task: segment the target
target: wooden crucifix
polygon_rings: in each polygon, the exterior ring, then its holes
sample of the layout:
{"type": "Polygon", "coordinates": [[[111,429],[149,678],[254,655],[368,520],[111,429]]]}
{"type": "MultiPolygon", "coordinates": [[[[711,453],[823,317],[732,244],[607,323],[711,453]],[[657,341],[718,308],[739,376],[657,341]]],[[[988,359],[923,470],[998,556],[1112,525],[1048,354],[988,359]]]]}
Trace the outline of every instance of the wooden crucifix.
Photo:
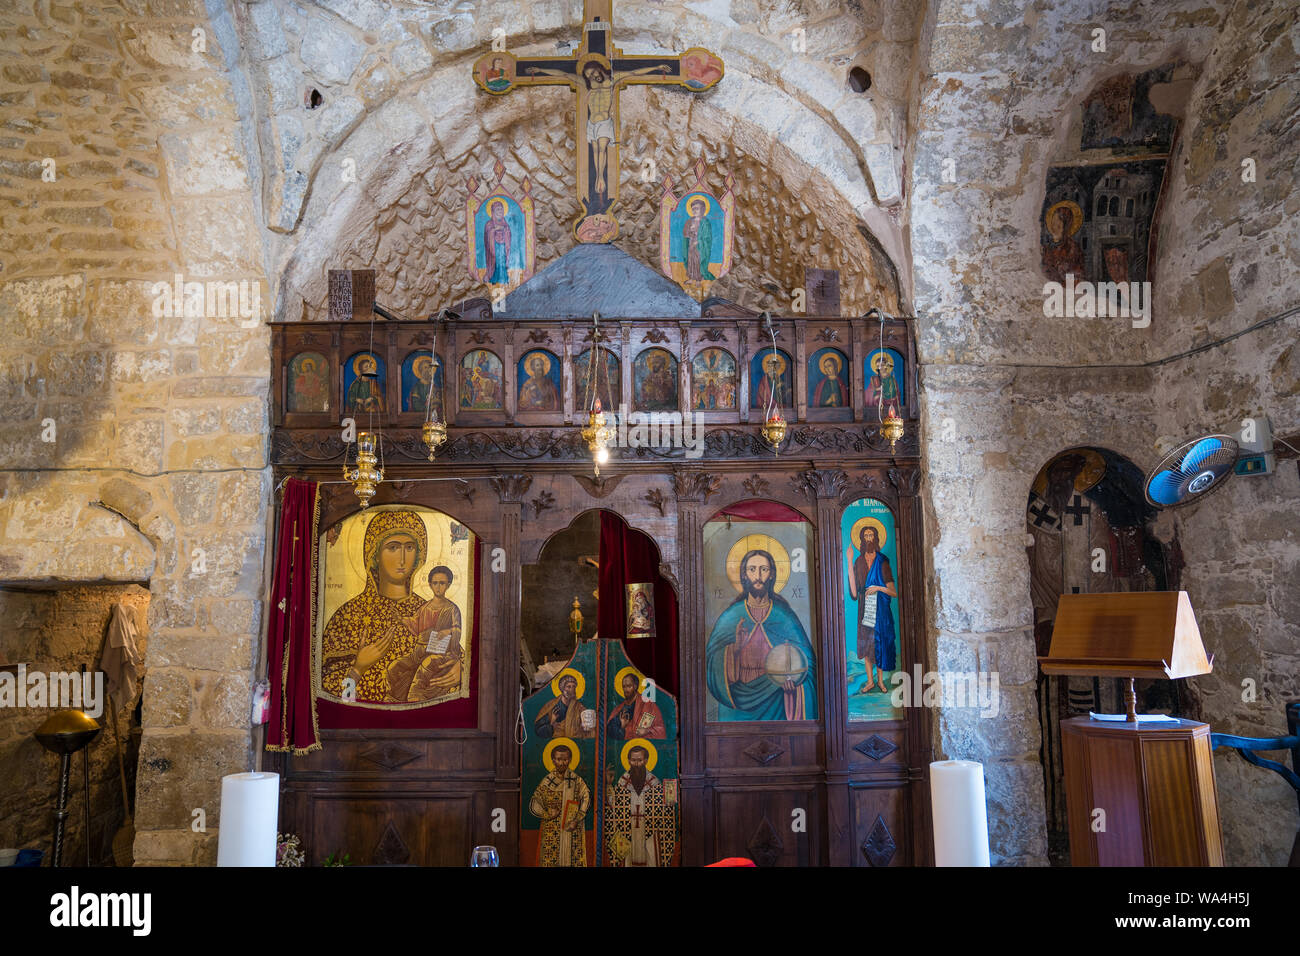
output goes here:
{"type": "Polygon", "coordinates": [[[584,37],[580,48],[568,57],[517,57],[505,50],[486,53],[474,64],[474,79],[488,93],[501,96],[523,86],[564,85],[576,92],[577,198],[583,210],[574,222],[573,233],[581,243],[609,243],[618,236],[619,226],[612,212],[619,193],[619,87],[634,84],[676,85],[696,93],[713,87],[724,76],[722,59],[705,49],[693,46],[678,56],[640,55],[626,56],[614,45],[612,33],[612,0],[584,0],[584,37]]]}

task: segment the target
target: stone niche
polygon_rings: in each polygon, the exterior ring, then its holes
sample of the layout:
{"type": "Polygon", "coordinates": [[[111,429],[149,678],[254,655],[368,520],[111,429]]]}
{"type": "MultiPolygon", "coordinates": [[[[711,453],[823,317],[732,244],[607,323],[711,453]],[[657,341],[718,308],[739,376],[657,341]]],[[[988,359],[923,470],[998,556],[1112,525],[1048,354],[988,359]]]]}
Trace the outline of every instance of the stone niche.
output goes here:
{"type": "MultiPolygon", "coordinates": [[[[148,641],[145,630],[150,594],[146,586],[133,583],[56,585],[0,585],[0,619],[7,625],[0,632],[0,666],[13,673],[23,663],[27,672],[79,672],[83,665],[91,672],[98,666],[113,607],[122,601],[134,615],[142,658],[148,641]]],[[[59,759],[38,744],[32,733],[57,707],[0,707],[0,847],[39,849],[46,853],[42,865],[50,865],[53,856],[54,812],[57,800],[59,759]]],[[[100,734],[88,745],[90,780],[90,859],[93,866],[113,865],[112,839],[124,822],[123,799],[113,732],[105,688],[100,734]]],[[[85,790],[81,753],[73,757],[64,852],[64,865],[86,865],[85,790]]],[[[117,711],[128,791],[134,804],[136,770],[141,733],[133,702],[117,711]]]]}

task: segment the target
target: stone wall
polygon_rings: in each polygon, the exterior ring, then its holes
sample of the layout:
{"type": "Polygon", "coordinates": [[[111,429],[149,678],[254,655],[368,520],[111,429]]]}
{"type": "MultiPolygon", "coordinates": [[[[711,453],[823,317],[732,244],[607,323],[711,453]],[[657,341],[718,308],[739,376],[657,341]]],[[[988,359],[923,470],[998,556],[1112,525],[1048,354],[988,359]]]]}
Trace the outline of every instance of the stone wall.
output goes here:
{"type": "MultiPolygon", "coordinates": [[[[291,320],[323,311],[329,267],[377,267],[379,300],[405,315],[422,316],[483,289],[472,282],[463,263],[465,178],[489,174],[497,157],[505,162],[509,187],[530,176],[538,215],[538,269],[573,247],[574,96],[559,89],[526,89],[499,98],[482,93],[471,80],[471,66],[500,28],[509,51],[521,55],[555,54],[557,44],[581,38],[580,0],[470,5],[333,0],[315,5],[234,0],[234,11],[257,133],[249,154],[262,170],[260,187],[277,281],[277,315],[291,320]],[[321,105],[307,109],[314,90],[321,105]]],[[[629,53],[673,52],[701,44],[723,56],[726,81],[704,95],[634,86],[622,96],[621,248],[649,264],[659,260],[655,212],[667,176],[681,186],[698,158],[717,165],[707,181],[720,192],[724,170],[735,175],[739,209],[735,272],[711,291],[747,304],[788,311],[808,264],[841,268],[845,309],[860,312],[876,304],[898,313],[908,283],[858,231],[865,226],[896,264],[906,261],[897,210],[907,96],[920,4],[901,1],[842,4],[748,0],[730,4],[620,3],[615,10],[615,42],[629,53]],[[869,70],[874,82],[864,94],[849,89],[847,72],[856,65],[869,70]]]]}
{"type": "MultiPolygon", "coordinates": [[[[931,4],[923,31],[921,81],[913,107],[910,219],[922,379],[929,514],[930,635],[939,669],[969,670],[980,644],[996,644],[1003,692],[1002,712],[993,721],[948,711],[938,721],[936,753],[985,762],[994,863],[1046,863],[1046,846],[1025,529],[1026,498],[1034,475],[1055,453],[1077,444],[1106,447],[1149,469],[1161,431],[1150,403],[1166,380],[1148,361],[1178,319],[1160,290],[1186,284],[1158,270],[1155,313],[1150,329],[1133,329],[1127,319],[1053,319],[1044,316],[1039,224],[1048,165],[1069,152],[1083,98],[1105,78],[1181,60],[1200,70],[1213,48],[1228,5],[1196,2],[1114,4],[1084,1],[1049,5],[1009,5],[991,2],[931,4]],[[1095,29],[1105,30],[1106,51],[1091,49],[1095,29]]],[[[1190,234],[1162,229],[1162,243],[1200,242],[1200,226],[1190,234]]],[[[1229,55],[1246,58],[1249,47],[1236,46],[1229,55]]]]}
{"type": "Polygon", "coordinates": [[[217,32],[200,0],[129,0],[111,5],[20,0],[0,10],[0,318],[4,333],[0,346],[0,449],[0,582],[149,581],[149,686],[145,694],[135,854],[139,862],[175,863],[214,859],[220,775],[251,767],[248,697],[259,630],[267,500],[266,438],[269,338],[266,326],[205,302],[199,315],[155,310],[155,282],[228,280],[267,295],[238,112],[217,32]],[[193,808],[206,809],[207,834],[191,831],[193,808]]]}
{"type": "MultiPolygon", "coordinates": [[[[54,590],[0,589],[0,618],[7,624],[0,640],[0,663],[26,663],[27,673],[77,673],[83,666],[92,671],[99,661],[112,608],[120,602],[128,606],[140,626],[145,622],[150,593],[140,585],[76,586],[54,590]]],[[[32,734],[55,708],[0,708],[0,846],[43,849],[48,859],[53,854],[54,810],[57,803],[59,758],[45,750],[32,734]]],[[[89,745],[91,836],[91,861],[96,866],[112,860],[112,841],[124,818],[119,768],[105,688],[100,733],[89,745]]],[[[86,860],[83,758],[77,753],[72,764],[70,812],[65,835],[64,865],[83,866],[86,860]]],[[[128,790],[133,795],[140,736],[128,705],[117,711],[128,790]]],[[[141,632],[138,649],[147,653],[147,634],[141,632]]]]}
{"type": "MultiPolygon", "coordinates": [[[[1162,356],[1184,353],[1300,307],[1300,245],[1295,222],[1300,203],[1300,36],[1294,3],[1237,1],[1231,7],[1198,85],[1167,197],[1157,275],[1171,321],[1156,327],[1162,356]],[[1254,162],[1254,182],[1242,164],[1248,159],[1254,162]]],[[[1300,474],[1291,460],[1270,477],[1236,478],[1209,498],[1175,511],[1187,564],[1183,577],[1208,649],[1215,654],[1214,674],[1195,680],[1206,719],[1217,732],[1273,737],[1285,733],[1284,705],[1300,698],[1300,474]]],[[[1239,435],[1244,419],[1267,417],[1282,438],[1300,433],[1300,320],[1295,315],[1199,353],[1164,364],[1157,373],[1155,414],[1160,435],[1180,441],[1219,431],[1239,435]]],[[[1216,766],[1227,863],[1239,865],[1285,865],[1299,824],[1294,791],[1274,773],[1250,766],[1226,749],[1217,755],[1216,766]]]]}

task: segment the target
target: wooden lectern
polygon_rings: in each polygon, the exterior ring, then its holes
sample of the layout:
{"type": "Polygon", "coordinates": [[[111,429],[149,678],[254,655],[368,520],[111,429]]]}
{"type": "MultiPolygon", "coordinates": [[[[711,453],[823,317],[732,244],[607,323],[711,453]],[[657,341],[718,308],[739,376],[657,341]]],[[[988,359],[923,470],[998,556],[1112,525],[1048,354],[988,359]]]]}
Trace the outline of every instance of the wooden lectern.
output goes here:
{"type": "Polygon", "coordinates": [[[1064,594],[1058,606],[1049,654],[1038,659],[1045,674],[1128,678],[1126,721],[1097,721],[1085,716],[1062,721],[1062,746],[1071,855],[1075,866],[1222,866],[1222,846],[1208,724],[1186,721],[1138,722],[1134,678],[1177,679],[1211,672],[1187,592],[1064,594]]]}

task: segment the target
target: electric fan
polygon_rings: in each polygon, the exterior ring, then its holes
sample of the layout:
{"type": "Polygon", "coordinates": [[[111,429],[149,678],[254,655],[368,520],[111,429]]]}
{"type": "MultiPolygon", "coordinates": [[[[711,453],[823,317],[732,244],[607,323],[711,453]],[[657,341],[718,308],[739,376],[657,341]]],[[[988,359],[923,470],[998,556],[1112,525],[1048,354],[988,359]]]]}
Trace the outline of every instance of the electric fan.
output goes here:
{"type": "Polygon", "coordinates": [[[1220,487],[1233,474],[1238,455],[1238,442],[1230,436],[1219,434],[1204,437],[1187,442],[1165,456],[1146,479],[1144,490],[1147,501],[1156,507],[1163,508],[1182,505],[1202,497],[1212,489],[1220,487]]]}

